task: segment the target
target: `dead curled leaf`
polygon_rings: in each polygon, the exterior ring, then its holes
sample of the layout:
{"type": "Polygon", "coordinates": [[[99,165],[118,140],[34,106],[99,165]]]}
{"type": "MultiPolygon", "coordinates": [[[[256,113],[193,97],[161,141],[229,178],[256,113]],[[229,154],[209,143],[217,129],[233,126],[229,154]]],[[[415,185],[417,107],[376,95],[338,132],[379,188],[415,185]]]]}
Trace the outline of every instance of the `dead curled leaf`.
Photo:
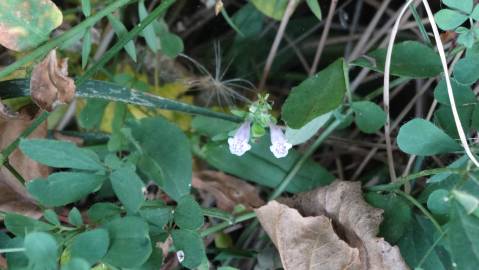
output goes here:
{"type": "Polygon", "coordinates": [[[279,251],[283,265],[286,270],[301,270],[305,269],[326,270],[346,269],[351,270],[398,270],[409,269],[400,254],[398,247],[391,247],[384,239],[376,237],[382,218],[383,210],[374,208],[366,203],[362,197],[360,182],[335,181],[328,186],[304,193],[299,194],[295,197],[271,202],[256,210],[259,221],[279,251]]]}
{"type": "Polygon", "coordinates": [[[43,61],[34,67],[30,82],[30,90],[32,99],[39,107],[48,111],[52,111],[56,106],[56,105],[68,103],[74,98],[76,86],[75,85],[74,80],[68,77],[68,58],[62,59],[58,62],[56,54],[56,50],[52,50],[43,61]]]}
{"type": "Polygon", "coordinates": [[[237,204],[242,204],[246,207],[251,209],[264,205],[264,201],[260,197],[257,189],[253,186],[232,176],[219,172],[206,170],[194,174],[192,181],[192,186],[201,192],[199,193],[204,197],[210,195],[214,197],[218,208],[227,211],[232,211],[237,204]]]}

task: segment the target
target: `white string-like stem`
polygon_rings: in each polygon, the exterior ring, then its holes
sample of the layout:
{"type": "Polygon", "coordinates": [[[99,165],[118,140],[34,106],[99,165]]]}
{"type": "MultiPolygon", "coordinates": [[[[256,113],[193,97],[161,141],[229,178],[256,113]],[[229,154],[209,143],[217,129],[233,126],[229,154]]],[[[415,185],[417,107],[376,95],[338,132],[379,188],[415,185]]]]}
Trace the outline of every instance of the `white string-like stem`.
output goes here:
{"type": "MultiPolygon", "coordinates": [[[[458,113],[456,104],[453,93],[445,52],[434,17],[427,0],[421,0],[424,6],[429,19],[442,65],[449,99],[457,131],[458,131],[459,137],[463,147],[467,155],[474,164],[479,168],[479,163],[470,148],[458,113]]],[[[413,0],[409,0],[403,8],[396,21],[392,31],[388,46],[386,57],[384,77],[384,93],[383,91],[384,106],[387,116],[387,120],[385,126],[385,135],[387,150],[389,170],[393,181],[397,178],[394,169],[394,162],[392,154],[392,148],[390,138],[389,100],[390,67],[394,43],[398,30],[400,21],[405,12],[413,0]]]]}
{"type": "Polygon", "coordinates": [[[392,152],[392,145],[390,135],[391,131],[390,120],[389,108],[390,94],[390,72],[392,55],[395,39],[397,35],[399,28],[400,22],[407,9],[414,0],[409,0],[403,8],[399,14],[396,20],[392,30],[388,45],[385,64],[384,78],[383,97],[384,109],[386,114],[385,133],[386,148],[387,152],[388,164],[391,180],[394,183],[397,179],[394,164],[394,160],[392,152]]]}
{"type": "Polygon", "coordinates": [[[454,119],[461,143],[467,155],[474,164],[479,168],[479,163],[478,161],[472,152],[468,143],[467,138],[462,125],[457,109],[456,103],[454,97],[448,69],[447,61],[444,49],[436,23],[434,17],[427,0],[422,0],[424,6],[427,14],[430,21],[439,55],[443,66],[444,74],[446,82],[447,90],[452,111],[454,119]]]}

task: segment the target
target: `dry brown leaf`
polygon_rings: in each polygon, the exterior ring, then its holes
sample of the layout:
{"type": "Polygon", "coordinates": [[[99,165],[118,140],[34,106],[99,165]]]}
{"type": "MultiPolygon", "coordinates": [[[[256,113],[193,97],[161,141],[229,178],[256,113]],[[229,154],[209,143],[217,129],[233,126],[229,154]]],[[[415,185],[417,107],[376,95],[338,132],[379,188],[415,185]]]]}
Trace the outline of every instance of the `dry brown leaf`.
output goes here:
{"type": "MultiPolygon", "coordinates": [[[[27,214],[31,216],[35,216],[38,210],[28,195],[25,188],[11,173],[11,172],[3,166],[0,170],[0,210],[5,211],[12,211],[27,214]]],[[[19,112],[19,117],[15,119],[4,120],[0,118],[0,149],[3,149],[16,139],[25,128],[29,127],[36,116],[38,110],[35,105],[23,107],[19,112]]],[[[20,150],[16,149],[9,157],[9,162],[27,181],[39,177],[47,177],[49,173],[49,168],[34,161],[26,157],[20,150]]],[[[47,123],[43,122],[28,138],[45,138],[47,134],[47,123]]]]}
{"type": "Polygon", "coordinates": [[[374,208],[367,204],[362,197],[360,182],[335,181],[328,186],[304,193],[299,194],[295,197],[281,200],[281,202],[273,201],[256,210],[259,221],[279,251],[283,265],[286,270],[301,270],[305,269],[326,270],[346,269],[353,270],[400,270],[409,269],[401,256],[398,248],[390,246],[384,239],[376,237],[382,218],[383,210],[374,208]]]}
{"type": "MultiPolygon", "coordinates": [[[[237,204],[242,204],[248,208],[252,209],[264,205],[264,201],[260,198],[258,190],[253,186],[232,176],[220,172],[212,171],[202,171],[193,175],[192,186],[196,189],[203,191],[214,197],[218,208],[227,211],[232,211],[237,204]]],[[[201,195],[205,197],[205,194],[201,195]]]]}
{"type": "Polygon", "coordinates": [[[48,111],[52,111],[56,105],[68,103],[74,98],[75,92],[75,85],[73,79],[68,77],[68,59],[61,59],[60,62],[57,61],[56,50],[52,50],[42,62],[36,65],[32,72],[30,83],[30,88],[32,99],[39,107],[48,111]]]}

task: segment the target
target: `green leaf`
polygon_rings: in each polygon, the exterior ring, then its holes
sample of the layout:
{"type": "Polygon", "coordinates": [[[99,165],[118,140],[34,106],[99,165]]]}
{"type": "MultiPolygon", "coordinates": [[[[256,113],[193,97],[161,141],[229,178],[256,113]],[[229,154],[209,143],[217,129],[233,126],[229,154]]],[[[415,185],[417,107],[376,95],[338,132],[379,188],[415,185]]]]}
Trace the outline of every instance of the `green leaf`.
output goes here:
{"type": "Polygon", "coordinates": [[[148,260],[142,265],[133,269],[127,269],[130,270],[157,270],[161,268],[163,260],[163,255],[161,249],[155,248],[152,252],[152,253],[148,260]]]}
{"type": "Polygon", "coordinates": [[[79,123],[82,128],[89,129],[98,128],[103,118],[105,109],[109,102],[105,100],[94,98],[87,100],[85,107],[81,111],[78,118],[79,123]]]}
{"type": "Polygon", "coordinates": [[[68,215],[68,222],[72,225],[77,226],[75,227],[80,227],[83,225],[83,221],[82,216],[79,210],[75,207],[73,207],[70,211],[68,215]]]}
{"type": "Polygon", "coordinates": [[[467,270],[475,270],[479,264],[479,218],[467,214],[462,206],[456,202],[452,202],[448,234],[449,249],[451,253],[452,258],[456,265],[456,269],[467,270]]]}
{"type": "Polygon", "coordinates": [[[160,228],[162,228],[167,224],[168,224],[172,217],[173,213],[171,208],[170,207],[166,207],[164,208],[153,208],[141,209],[140,212],[140,216],[142,217],[150,223],[160,228]]]}
{"type": "MultiPolygon", "coordinates": [[[[455,103],[456,101],[456,106],[470,106],[476,103],[476,98],[474,93],[469,86],[458,83],[458,81],[451,77],[451,84],[453,91],[454,97],[455,103]]],[[[446,83],[443,78],[438,84],[434,92],[434,96],[436,100],[440,103],[445,105],[450,106],[449,96],[447,92],[446,83]]]]}
{"type": "Polygon", "coordinates": [[[479,218],[479,199],[473,195],[470,194],[470,193],[457,190],[453,190],[452,193],[454,197],[455,200],[461,205],[462,205],[468,215],[473,215],[479,218]]]}
{"type": "Polygon", "coordinates": [[[306,2],[308,6],[313,13],[320,21],[322,20],[322,16],[321,9],[319,5],[318,0],[306,0],[306,2]]]}
{"type": "Polygon", "coordinates": [[[143,192],[144,184],[136,173],[136,169],[134,165],[130,164],[125,166],[112,172],[110,176],[110,180],[114,191],[116,195],[125,207],[129,213],[135,213],[139,210],[145,199],[143,192]]]}
{"type": "Polygon", "coordinates": [[[442,9],[434,15],[437,24],[439,28],[446,31],[448,30],[452,30],[458,27],[464,23],[468,18],[469,17],[465,15],[458,11],[449,9],[442,9]]]}
{"type": "Polygon", "coordinates": [[[282,108],[282,117],[289,127],[297,129],[302,127],[317,117],[329,112],[341,105],[346,90],[348,86],[348,70],[343,58],[341,58],[330,65],[320,72],[304,81],[299,85],[293,88],[282,108]]]}
{"type": "Polygon", "coordinates": [[[69,168],[82,170],[101,171],[105,169],[103,165],[101,164],[97,155],[92,151],[85,149],[79,148],[72,143],[64,141],[41,139],[21,139],[19,147],[23,153],[32,159],[46,165],[56,168],[69,168]]]}
{"type": "Polygon", "coordinates": [[[0,12],[0,25],[2,25],[2,35],[0,35],[0,44],[9,49],[17,51],[23,51],[37,46],[48,39],[51,31],[60,26],[63,20],[62,13],[54,3],[50,1],[24,0],[20,2],[17,0],[4,0],[0,2],[0,9],[7,12],[0,12]]]}
{"type": "MultiPolygon", "coordinates": [[[[24,252],[12,252],[4,254],[7,260],[8,268],[8,269],[13,270],[19,270],[28,269],[28,259],[25,254],[24,252]]],[[[6,248],[24,248],[24,238],[22,237],[16,237],[7,242],[6,248]]]]}
{"type": "MultiPolygon", "coordinates": [[[[149,48],[154,52],[156,53],[158,51],[159,47],[158,40],[154,29],[153,24],[149,24],[142,32],[142,36],[143,35],[149,48]]],[[[140,19],[141,20],[145,19],[148,15],[148,12],[145,6],[144,0],[140,0],[138,3],[138,12],[140,19]]]]}
{"type": "Polygon", "coordinates": [[[133,137],[137,140],[143,150],[143,154],[138,165],[141,171],[147,175],[149,179],[153,180],[171,197],[175,200],[179,200],[184,195],[189,194],[192,175],[192,160],[189,143],[188,139],[178,127],[164,119],[160,117],[145,118],[130,125],[133,133],[133,137]]]}
{"type": "Polygon", "coordinates": [[[35,232],[26,235],[24,243],[25,253],[29,261],[29,269],[39,269],[52,270],[57,269],[57,265],[58,249],[57,243],[54,238],[50,235],[46,233],[42,232],[35,232]]]}
{"type": "Polygon", "coordinates": [[[96,223],[102,223],[105,221],[113,220],[117,217],[119,217],[122,211],[120,207],[112,203],[97,203],[90,207],[90,208],[87,213],[89,218],[91,222],[96,223]]]}
{"type": "Polygon", "coordinates": [[[72,258],[72,259],[60,269],[65,270],[89,270],[91,269],[90,266],[87,261],[77,258],[72,258]]]}
{"type": "Polygon", "coordinates": [[[151,241],[150,241],[148,225],[141,218],[130,216],[127,217],[116,219],[109,223],[105,227],[109,233],[111,241],[111,244],[107,253],[103,260],[105,262],[120,267],[127,268],[138,267],[145,263],[149,257],[152,251],[151,241]]]}
{"type": "MultiPolygon", "coordinates": [[[[112,27],[119,38],[121,38],[126,35],[128,31],[121,21],[114,16],[112,15],[108,15],[108,18],[112,26],[112,27]]],[[[137,60],[136,49],[133,40],[130,40],[124,47],[125,50],[135,63],[137,60]]]]}
{"type": "Polygon", "coordinates": [[[265,15],[272,18],[277,20],[281,20],[283,16],[287,6],[288,2],[288,0],[250,0],[251,3],[260,11],[265,15]]]}
{"type": "Polygon", "coordinates": [[[186,195],[179,200],[176,208],[174,212],[174,220],[177,225],[182,229],[196,230],[203,226],[204,222],[204,218],[202,214],[202,210],[200,206],[191,195],[186,195]]]}
{"type": "MultiPolygon", "coordinates": [[[[392,75],[415,78],[421,78],[434,77],[442,72],[442,66],[439,56],[431,47],[415,41],[407,41],[396,44],[394,47],[391,62],[391,68],[390,70],[392,75]],[[414,58],[414,62],[410,60],[414,58]]],[[[360,58],[351,64],[368,68],[379,72],[383,72],[386,58],[386,49],[377,49],[367,54],[367,56],[360,58]]]]}
{"type": "Polygon", "coordinates": [[[102,228],[98,228],[93,230],[84,232],[74,237],[71,246],[70,252],[72,257],[81,258],[88,262],[90,266],[96,263],[104,257],[107,252],[110,242],[108,231],[102,228]]]}
{"type": "Polygon", "coordinates": [[[433,214],[442,215],[447,214],[449,211],[449,191],[448,191],[444,189],[438,189],[431,193],[428,198],[427,205],[429,209],[433,214]]]}
{"type": "Polygon", "coordinates": [[[235,37],[235,44],[245,39],[249,38],[253,38],[260,33],[263,27],[263,16],[252,4],[248,3],[240,8],[233,16],[232,19],[233,22],[244,36],[237,34],[235,37]]]}
{"type": "Polygon", "coordinates": [[[400,128],[397,140],[398,145],[401,150],[406,153],[422,156],[427,156],[456,151],[460,150],[461,146],[454,140],[433,124],[423,119],[417,119],[412,120],[405,124],[400,128]]]}
{"type": "Polygon", "coordinates": [[[476,5],[473,10],[470,16],[472,16],[470,17],[477,21],[479,21],[479,5],[476,5]]]}
{"type": "Polygon", "coordinates": [[[82,48],[82,69],[86,69],[85,68],[87,65],[89,57],[91,50],[92,44],[91,37],[91,33],[90,29],[86,29],[83,37],[82,48]]]}
{"type": "Polygon", "coordinates": [[[470,56],[472,57],[467,57],[460,59],[457,63],[454,68],[454,77],[458,82],[466,85],[470,85],[476,82],[479,78],[479,56],[470,56]]]}
{"type": "Polygon", "coordinates": [[[407,202],[403,199],[395,194],[382,195],[377,193],[367,193],[365,197],[368,203],[377,208],[384,209],[383,217],[383,221],[380,226],[380,235],[384,237],[389,243],[394,244],[400,239],[412,221],[413,217],[411,208],[407,202]]]}
{"type": "Polygon", "coordinates": [[[464,12],[469,14],[470,13],[471,13],[473,6],[473,0],[442,0],[442,2],[446,5],[450,7],[464,12]]]}
{"type": "Polygon", "coordinates": [[[74,172],[61,172],[52,174],[46,179],[38,179],[28,182],[27,187],[30,194],[43,205],[49,207],[55,207],[60,206],[80,200],[100,187],[105,179],[105,176],[86,173],[74,172]]]}
{"type": "Polygon", "coordinates": [[[397,244],[399,246],[402,256],[409,266],[413,269],[425,258],[421,268],[425,269],[444,270],[453,269],[449,257],[443,247],[436,246],[429,255],[428,252],[436,240],[437,240],[435,235],[436,230],[430,221],[420,216],[416,216],[411,224],[406,228],[406,232],[397,244]]]}
{"type": "Polygon", "coordinates": [[[331,113],[326,113],[314,119],[299,129],[294,129],[287,127],[286,130],[285,135],[288,142],[294,145],[302,144],[308,140],[316,134],[320,128],[324,126],[324,125],[331,117],[331,113]]]}
{"type": "MultiPolygon", "coordinates": [[[[231,154],[228,148],[227,144],[209,144],[204,147],[202,157],[212,166],[222,171],[261,185],[273,188],[277,187],[281,181],[293,167],[300,156],[298,152],[292,149],[286,157],[279,159],[274,157],[269,148],[270,142],[266,135],[251,146],[253,148],[244,155],[240,157],[231,154]]],[[[321,166],[309,158],[303,165],[300,170],[292,180],[290,184],[286,187],[286,191],[296,193],[310,190],[316,187],[328,184],[336,178],[321,166]]]]}
{"type": "Polygon", "coordinates": [[[167,56],[171,58],[175,58],[179,54],[183,52],[184,48],[183,40],[177,35],[167,32],[163,33],[160,37],[161,51],[167,56]]]}
{"type": "Polygon", "coordinates": [[[457,42],[458,44],[462,45],[467,48],[471,48],[473,45],[476,39],[476,35],[474,32],[474,30],[471,30],[467,29],[467,31],[458,35],[457,42]]]}
{"type": "Polygon", "coordinates": [[[48,209],[44,211],[43,216],[45,220],[46,220],[53,225],[58,226],[60,226],[61,223],[60,222],[58,216],[53,210],[49,209],[48,209]]]}
{"type": "Polygon", "coordinates": [[[91,5],[90,0],[81,0],[82,11],[85,16],[85,17],[89,17],[91,14],[91,5]]]}
{"type": "Polygon", "coordinates": [[[177,252],[182,251],[184,254],[184,260],[180,263],[185,267],[192,269],[198,267],[202,262],[203,258],[206,257],[203,241],[199,234],[196,232],[188,230],[172,230],[171,234],[175,248],[177,252]]]}
{"type": "Polygon", "coordinates": [[[353,102],[351,107],[355,114],[355,122],[360,130],[366,133],[374,133],[383,127],[385,123],[386,119],[386,113],[376,104],[372,102],[368,101],[360,101],[358,102],[353,102]]]}
{"type": "Polygon", "coordinates": [[[5,217],[4,223],[8,231],[18,236],[23,236],[29,233],[40,231],[45,231],[54,230],[55,226],[21,215],[12,213],[7,213],[5,217]]]}
{"type": "MultiPolygon", "coordinates": [[[[459,137],[455,123],[451,108],[448,106],[439,106],[439,107],[434,114],[434,121],[438,127],[445,131],[447,135],[451,136],[454,139],[459,139],[459,137]]],[[[459,117],[463,127],[466,134],[470,131],[472,115],[474,108],[470,105],[465,105],[461,107],[458,107],[458,111],[459,117]]]]}

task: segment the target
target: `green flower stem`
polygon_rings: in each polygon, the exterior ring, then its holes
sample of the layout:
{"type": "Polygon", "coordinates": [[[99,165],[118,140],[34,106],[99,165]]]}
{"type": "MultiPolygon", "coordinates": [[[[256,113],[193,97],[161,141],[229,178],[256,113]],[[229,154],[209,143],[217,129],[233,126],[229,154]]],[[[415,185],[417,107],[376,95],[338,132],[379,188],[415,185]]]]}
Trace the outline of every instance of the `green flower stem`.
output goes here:
{"type": "Polygon", "coordinates": [[[235,224],[236,224],[252,219],[256,217],[256,213],[254,212],[249,212],[234,218],[234,220],[230,221],[226,221],[213,226],[206,229],[199,234],[203,237],[219,232],[235,224]]]}
{"type": "Polygon", "coordinates": [[[434,169],[424,170],[416,173],[410,174],[406,176],[398,178],[398,181],[389,184],[379,185],[368,187],[365,188],[369,191],[395,191],[401,188],[405,184],[415,179],[427,176],[434,175],[442,173],[461,174],[467,172],[463,169],[449,168],[436,168],[434,169]]]}
{"type": "MultiPolygon", "coordinates": [[[[327,127],[316,140],[297,161],[284,179],[280,183],[272,193],[267,200],[273,200],[280,196],[296,175],[299,171],[303,165],[308,159],[317,149],[331,134],[341,123],[341,121],[336,119],[336,120],[327,126],[327,127]]],[[[346,116],[347,116],[353,112],[348,112],[346,116]]]]}
{"type": "Polygon", "coordinates": [[[6,67],[0,71],[0,79],[10,74],[24,65],[41,57],[47,53],[51,50],[59,46],[74,37],[78,34],[83,32],[86,29],[92,26],[104,17],[125,5],[132,1],[130,0],[118,0],[113,2],[109,5],[94,15],[88,18],[84,21],[63,34],[55,38],[41,46],[35,49],[25,56],[6,67]]]}
{"type": "Polygon", "coordinates": [[[395,194],[396,193],[402,196],[416,206],[424,215],[428,217],[436,228],[441,234],[444,233],[444,232],[441,226],[440,225],[428,210],[421,205],[416,199],[407,193],[400,190],[395,190],[395,194]]]}

